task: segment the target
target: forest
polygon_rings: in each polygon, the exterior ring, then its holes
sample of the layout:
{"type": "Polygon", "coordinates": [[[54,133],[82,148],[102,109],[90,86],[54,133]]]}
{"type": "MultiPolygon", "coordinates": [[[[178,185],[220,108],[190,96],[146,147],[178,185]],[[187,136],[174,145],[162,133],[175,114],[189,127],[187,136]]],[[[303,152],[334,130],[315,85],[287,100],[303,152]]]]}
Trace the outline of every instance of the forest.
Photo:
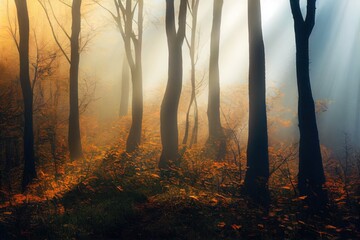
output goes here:
{"type": "Polygon", "coordinates": [[[360,0],[82,0],[0,0],[0,239],[293,239],[360,239],[360,0]]]}

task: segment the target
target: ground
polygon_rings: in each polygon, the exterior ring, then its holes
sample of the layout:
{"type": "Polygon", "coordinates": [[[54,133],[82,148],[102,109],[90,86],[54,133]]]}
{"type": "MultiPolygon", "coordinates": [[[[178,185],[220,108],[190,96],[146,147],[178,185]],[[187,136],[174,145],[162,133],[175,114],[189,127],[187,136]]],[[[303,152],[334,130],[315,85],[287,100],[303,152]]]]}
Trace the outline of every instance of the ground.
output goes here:
{"type": "Polygon", "coordinates": [[[5,199],[0,207],[0,239],[356,239],[360,238],[359,223],[359,205],[358,198],[337,198],[337,193],[328,192],[331,200],[326,208],[320,211],[309,210],[306,203],[306,197],[296,195],[290,186],[279,187],[270,186],[271,204],[267,207],[257,205],[241,194],[241,182],[235,165],[226,161],[222,162],[214,162],[201,155],[201,151],[189,150],[183,152],[181,169],[174,169],[173,177],[162,177],[156,166],[160,149],[148,147],[139,149],[136,153],[129,155],[120,151],[115,147],[106,151],[100,159],[82,160],[59,164],[59,173],[56,177],[39,170],[39,179],[23,194],[17,194],[10,196],[1,196],[5,199]]]}

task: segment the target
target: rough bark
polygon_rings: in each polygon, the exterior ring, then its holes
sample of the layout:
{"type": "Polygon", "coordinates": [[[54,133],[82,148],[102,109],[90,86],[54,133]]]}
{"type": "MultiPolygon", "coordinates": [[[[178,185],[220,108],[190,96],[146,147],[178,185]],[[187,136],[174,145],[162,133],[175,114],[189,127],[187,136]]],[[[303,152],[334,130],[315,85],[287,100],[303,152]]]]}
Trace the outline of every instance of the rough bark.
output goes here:
{"type": "Polygon", "coordinates": [[[261,11],[260,0],[248,0],[248,19],[249,41],[249,126],[247,152],[247,170],[245,178],[245,190],[253,197],[259,198],[263,200],[267,198],[268,186],[267,186],[269,175],[268,143],[267,126],[266,103],[265,65],[265,55],[261,21],[261,11]]]}
{"type": "Polygon", "coordinates": [[[68,140],[70,156],[71,159],[74,160],[83,156],[82,149],[80,131],[79,112],[78,89],[78,78],[80,57],[79,48],[79,39],[81,28],[81,4],[82,0],[74,0],[72,4],[72,20],[71,45],[70,84],[70,108],[69,123],[68,140]]]}
{"type": "Polygon", "coordinates": [[[187,0],[180,0],[179,24],[178,31],[176,31],[174,1],[172,0],[166,0],[166,30],[169,54],[168,71],[168,80],[163,100],[161,105],[160,118],[161,141],[162,145],[162,151],[159,163],[159,168],[164,170],[169,168],[173,164],[178,164],[178,118],[177,120],[178,108],[182,85],[182,76],[183,72],[182,59],[182,45],[185,37],[186,25],[187,0]]]}
{"type": "Polygon", "coordinates": [[[220,116],[220,86],[219,65],[218,63],[219,59],[220,35],[221,23],[223,0],[214,0],[213,9],[213,18],[211,35],[210,50],[209,77],[209,84],[208,107],[207,111],[208,119],[209,135],[208,142],[213,148],[215,145],[216,149],[217,159],[221,159],[225,156],[226,148],[226,142],[223,129],[221,125],[220,116]]]}
{"type": "Polygon", "coordinates": [[[24,108],[24,130],[23,134],[24,154],[24,169],[22,183],[22,188],[24,192],[26,186],[36,177],[35,161],[34,152],[34,144],[33,121],[33,97],[30,79],[29,68],[29,18],[28,13],[27,4],[26,0],[15,0],[17,12],[19,28],[19,34],[20,38],[19,47],[20,71],[20,80],[23,98],[24,108]]]}
{"type": "Polygon", "coordinates": [[[128,113],[129,97],[130,85],[129,66],[125,56],[124,60],[123,58],[122,70],[121,89],[121,96],[120,105],[119,116],[126,116],[128,113]]]}
{"type": "Polygon", "coordinates": [[[296,47],[296,70],[298,90],[299,99],[298,100],[298,116],[300,136],[299,157],[299,164],[298,185],[299,191],[301,195],[310,195],[325,200],[326,197],[322,188],[322,186],[325,182],[324,172],[322,162],[322,158],[316,120],[315,107],[311,89],[309,67],[309,38],[315,24],[315,18],[316,0],[307,0],[307,13],[304,21],[299,4],[299,0],[290,0],[291,9],[294,20],[294,24],[296,47]]]}

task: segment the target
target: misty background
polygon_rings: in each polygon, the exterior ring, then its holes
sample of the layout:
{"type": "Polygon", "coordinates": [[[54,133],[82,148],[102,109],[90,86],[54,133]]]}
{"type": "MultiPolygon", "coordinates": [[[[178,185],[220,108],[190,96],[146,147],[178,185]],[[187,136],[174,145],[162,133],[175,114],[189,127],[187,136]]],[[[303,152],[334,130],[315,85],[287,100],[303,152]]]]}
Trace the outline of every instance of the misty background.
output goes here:
{"type": "MultiPolygon", "coordinates": [[[[360,147],[360,13],[360,0],[317,0],[316,24],[310,39],[310,72],[314,99],[324,104],[317,116],[318,125],[321,143],[336,151],[342,151],[345,132],[349,136],[352,146],[360,147]]],[[[83,10],[84,17],[82,35],[92,34],[91,42],[81,54],[80,78],[90,77],[96,81],[96,100],[93,104],[100,120],[118,118],[120,99],[122,60],[124,55],[122,38],[110,15],[100,7],[92,4],[90,0],[85,0],[83,10]]],[[[295,43],[292,17],[288,0],[262,0],[262,17],[266,55],[267,95],[271,96],[280,89],[282,107],[288,110],[281,116],[292,123],[282,129],[282,135],[296,142],[298,138],[297,123],[297,94],[295,68],[295,43]]],[[[247,84],[248,68],[247,0],[224,0],[224,5],[221,32],[220,61],[219,59],[221,88],[224,96],[226,89],[237,89],[232,86],[247,84]]],[[[145,0],[145,8],[143,46],[143,65],[144,101],[152,101],[160,108],[167,78],[168,55],[165,28],[165,0],[145,0]]],[[[197,77],[205,76],[205,82],[208,78],[207,73],[209,59],[210,37],[212,14],[212,2],[205,0],[201,0],[199,8],[199,44],[197,70],[197,77]]],[[[0,56],[4,57],[9,46],[15,47],[8,34],[7,7],[6,0],[0,0],[0,37],[0,56]]],[[[35,0],[29,0],[30,24],[45,35],[49,34],[49,41],[52,41],[44,14],[35,0]]],[[[184,43],[183,50],[184,67],[183,92],[190,88],[190,61],[188,49],[184,43]]],[[[206,104],[206,86],[200,95],[201,106],[206,104]]],[[[235,93],[241,100],[248,97],[243,93],[235,93]]],[[[113,1],[101,1],[111,9],[113,1]]],[[[304,14],[306,1],[301,1],[304,14]]],[[[10,7],[10,15],[15,10],[10,7]]],[[[59,10],[58,15],[65,14],[59,10]]],[[[14,1],[9,1],[11,7],[14,1]]],[[[225,100],[221,104],[228,104],[225,100]]]]}

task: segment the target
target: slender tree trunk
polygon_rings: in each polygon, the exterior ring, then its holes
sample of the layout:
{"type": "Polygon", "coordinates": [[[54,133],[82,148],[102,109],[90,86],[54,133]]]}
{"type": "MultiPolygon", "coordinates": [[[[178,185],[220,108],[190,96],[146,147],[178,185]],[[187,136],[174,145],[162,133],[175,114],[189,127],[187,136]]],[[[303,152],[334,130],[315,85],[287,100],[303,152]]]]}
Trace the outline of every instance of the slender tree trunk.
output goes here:
{"type": "Polygon", "coordinates": [[[22,190],[24,191],[26,186],[36,177],[34,149],[33,117],[33,97],[31,85],[30,81],[29,66],[29,18],[28,13],[27,4],[26,0],[15,0],[17,12],[18,19],[20,40],[19,47],[20,71],[20,80],[23,98],[24,106],[24,130],[23,134],[24,154],[24,168],[22,184],[22,190]]]}
{"type": "MultiPolygon", "coordinates": [[[[125,31],[126,36],[125,45],[127,58],[131,68],[132,84],[133,88],[132,99],[132,122],[126,145],[126,151],[130,153],[137,149],[141,142],[142,127],[143,109],[143,97],[142,74],[142,51],[143,17],[143,0],[138,0],[138,17],[137,21],[138,25],[138,36],[136,41],[134,41],[135,55],[135,61],[133,60],[131,50],[131,40],[133,32],[131,23],[127,23],[125,31]]],[[[133,14],[131,4],[131,0],[127,0],[126,13],[128,19],[132,19],[133,14]]]]}
{"type": "Polygon", "coordinates": [[[269,175],[268,143],[267,126],[266,103],[265,65],[265,55],[261,21],[261,11],[260,0],[248,0],[248,19],[249,41],[249,127],[247,153],[247,170],[245,178],[245,190],[253,197],[260,198],[260,200],[266,200],[268,197],[268,186],[267,186],[269,175]]]}
{"type": "Polygon", "coordinates": [[[196,46],[196,38],[197,24],[198,8],[200,0],[193,0],[191,4],[191,13],[192,17],[191,32],[191,38],[189,46],[190,53],[191,67],[191,96],[188,108],[187,110],[185,128],[185,132],[182,144],[187,144],[189,134],[190,122],[190,111],[194,103],[194,124],[192,132],[192,137],[190,142],[190,146],[197,141],[197,132],[198,126],[197,118],[198,120],[197,111],[196,88],[196,62],[195,58],[196,46]]]}
{"type": "Polygon", "coordinates": [[[142,74],[141,65],[139,62],[135,70],[131,70],[132,76],[133,91],[132,102],[132,122],[129,134],[127,141],[126,150],[128,152],[132,152],[137,149],[140,144],[141,140],[142,125],[143,111],[143,105],[142,74]]]}
{"type": "Polygon", "coordinates": [[[219,58],[220,33],[223,1],[224,0],[214,0],[213,9],[213,20],[212,27],[210,48],[209,79],[209,86],[208,107],[207,111],[208,119],[209,134],[208,143],[213,144],[218,147],[217,154],[218,154],[217,159],[220,159],[224,157],[226,152],[226,142],[223,129],[221,125],[220,116],[220,87],[219,64],[218,65],[219,58]]]}
{"type": "Polygon", "coordinates": [[[121,116],[126,116],[128,113],[129,97],[130,85],[129,66],[125,56],[124,58],[122,66],[121,93],[120,109],[119,114],[121,116]]]}
{"type": "Polygon", "coordinates": [[[185,37],[186,25],[187,0],[181,0],[180,4],[179,21],[179,28],[176,33],[174,2],[173,0],[166,0],[166,30],[169,54],[168,71],[168,81],[164,97],[162,102],[160,114],[160,125],[161,135],[162,151],[159,164],[159,168],[164,170],[168,169],[170,165],[178,163],[178,121],[177,117],[178,111],[178,107],[181,93],[183,68],[182,63],[182,45],[185,37]]]}
{"type": "Polygon", "coordinates": [[[296,67],[298,90],[299,99],[298,100],[298,115],[300,136],[299,157],[299,164],[298,185],[299,191],[301,195],[309,195],[315,197],[319,200],[326,201],[325,191],[323,191],[322,186],[325,182],[324,172],[322,162],[322,158],[316,120],[315,107],[311,89],[309,67],[309,38],[315,23],[315,18],[316,0],[307,0],[307,13],[304,21],[299,4],[299,0],[290,0],[291,8],[294,20],[295,37],[296,45],[296,67]]]}
{"type": "Polygon", "coordinates": [[[80,57],[79,50],[79,39],[81,28],[81,4],[82,0],[74,0],[72,6],[72,22],[71,45],[71,54],[70,77],[70,106],[69,125],[68,140],[70,155],[70,159],[74,160],[83,156],[82,149],[80,131],[79,113],[78,92],[78,78],[80,57]]]}

